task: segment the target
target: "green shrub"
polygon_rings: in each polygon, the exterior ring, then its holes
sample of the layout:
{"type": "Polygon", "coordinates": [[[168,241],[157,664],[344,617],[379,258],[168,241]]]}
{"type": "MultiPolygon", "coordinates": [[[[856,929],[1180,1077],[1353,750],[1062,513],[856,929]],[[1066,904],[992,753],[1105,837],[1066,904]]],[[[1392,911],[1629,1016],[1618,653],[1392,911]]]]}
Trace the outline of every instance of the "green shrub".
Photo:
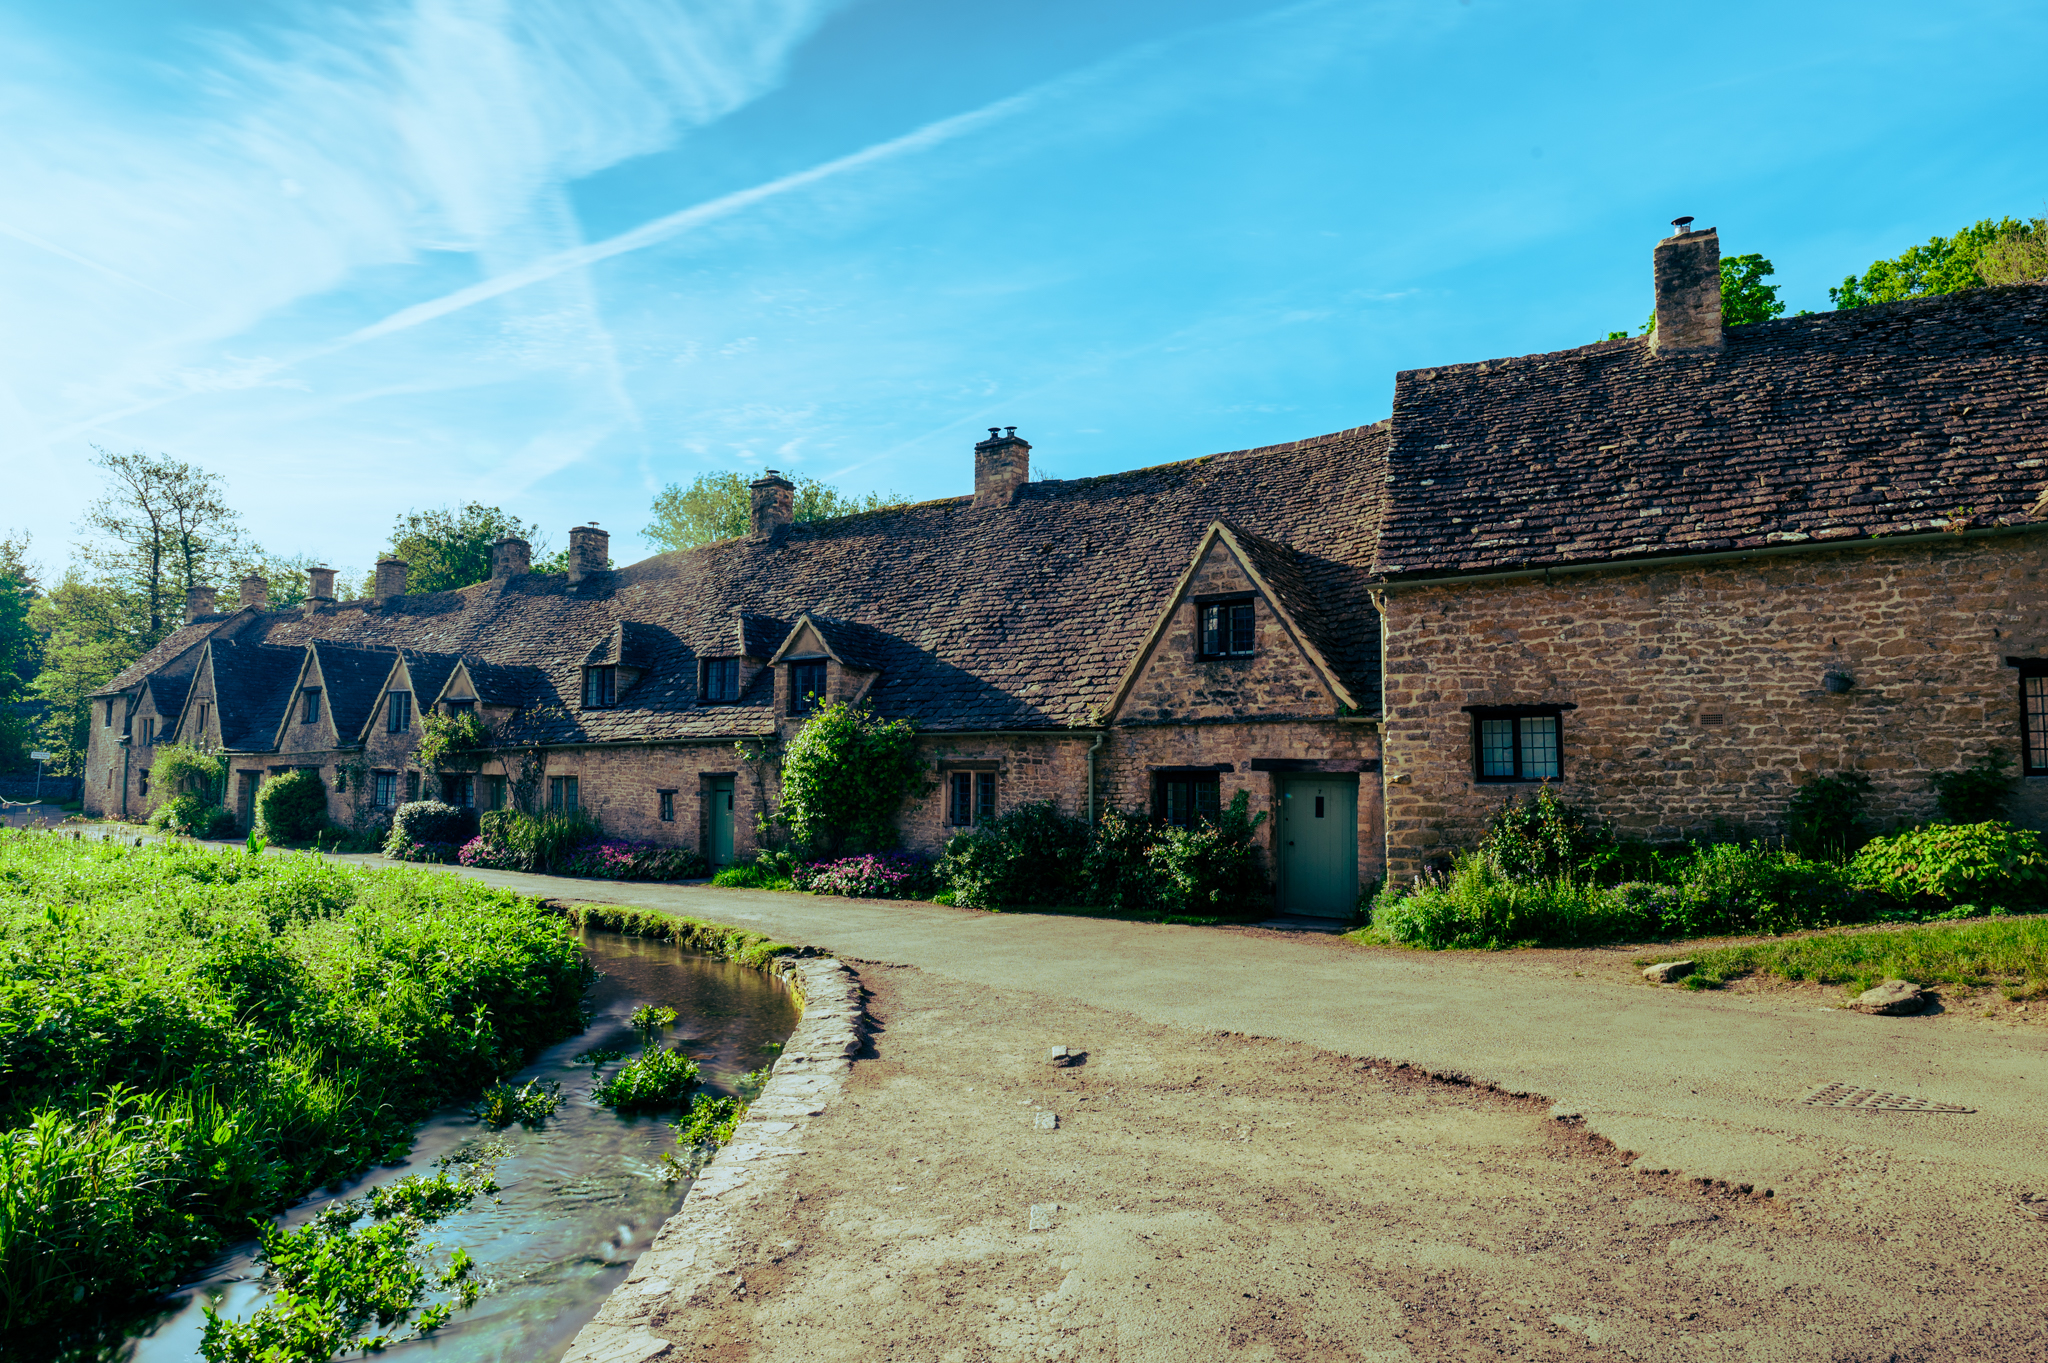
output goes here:
{"type": "Polygon", "coordinates": [[[721,869],[712,876],[711,883],[715,886],[734,888],[746,888],[779,891],[792,891],[796,887],[790,878],[757,865],[736,865],[721,869]]]}
{"type": "Polygon", "coordinates": [[[149,826],[174,835],[201,837],[225,836],[233,832],[233,816],[201,794],[188,792],[174,795],[160,804],[150,817],[149,826]],[[227,828],[226,834],[215,831],[224,816],[227,828]]]}
{"type": "Polygon", "coordinates": [[[1559,800],[1547,781],[1526,801],[1510,796],[1493,816],[1480,848],[1509,875],[1540,878],[1572,875],[1590,857],[1614,843],[1613,835],[1606,827],[1589,824],[1580,812],[1559,800]]]}
{"type": "Polygon", "coordinates": [[[477,834],[477,820],[474,813],[436,800],[422,800],[401,804],[394,810],[391,830],[386,842],[387,850],[401,850],[417,845],[453,844],[458,846],[477,834]]]}
{"type": "Polygon", "coordinates": [[[1159,911],[1162,899],[1158,877],[1146,854],[1157,834],[1154,827],[1142,812],[1105,809],[1090,837],[1082,862],[1082,880],[1089,900],[1121,913],[1144,914],[1159,911]]]}
{"type": "Polygon", "coordinates": [[[1407,890],[1382,892],[1372,911],[1372,935],[1383,940],[1438,949],[1465,948],[1493,949],[1536,944],[1570,945],[1651,936],[1656,914],[1647,887],[1605,887],[1559,877],[1532,879],[1511,876],[1484,853],[1460,853],[1447,874],[1420,880],[1407,890]]]}
{"type": "Polygon", "coordinates": [[[698,1081],[699,1069],[695,1061],[673,1048],[650,1049],[625,1063],[611,1076],[593,1088],[592,1098],[601,1105],[624,1110],[644,1109],[678,1104],[698,1081]]]}
{"type": "Polygon", "coordinates": [[[599,840],[603,834],[596,820],[585,811],[549,812],[534,816],[517,810],[501,810],[484,813],[478,820],[477,836],[483,841],[482,854],[470,863],[543,873],[557,871],[579,850],[599,840]]]}
{"type": "Polygon", "coordinates": [[[488,1087],[480,1097],[476,1111],[477,1118],[487,1126],[502,1128],[516,1121],[528,1128],[538,1127],[554,1114],[562,1103],[561,1084],[534,1079],[517,1088],[505,1080],[488,1087]]]}
{"type": "Polygon", "coordinates": [[[1681,874],[1681,898],[1664,915],[1661,932],[1686,937],[1753,932],[1775,934],[1868,918],[1870,907],[1859,899],[1853,880],[1844,868],[1832,862],[1810,860],[1790,851],[1755,842],[1747,844],[1717,844],[1698,849],[1681,874]]]}
{"type": "Polygon", "coordinates": [[[1979,823],[1930,825],[1890,837],[1874,839],[1861,850],[1848,870],[1857,883],[1870,887],[1917,911],[1938,911],[1966,903],[1999,908],[2038,908],[2048,899],[2048,858],[2038,834],[1998,820],[1979,823]]]}
{"type": "Polygon", "coordinates": [[[1266,814],[1249,815],[1249,793],[1239,789],[1215,821],[1161,829],[1144,857],[1157,878],[1157,891],[1162,909],[1171,914],[1234,916],[1268,913],[1271,907],[1270,886],[1258,864],[1254,833],[1266,814]]]}
{"type": "Polygon", "coordinates": [[[1060,814],[1054,801],[1026,803],[991,819],[971,832],[958,833],[948,840],[938,871],[939,879],[952,887],[955,904],[984,909],[1029,904],[1073,903],[1081,898],[1082,870],[1090,842],[1086,822],[1060,814]]]}
{"type": "Polygon", "coordinates": [[[1807,856],[1845,859],[1860,845],[1865,803],[1872,783],[1869,776],[1861,772],[1849,771],[1809,778],[1795,790],[1789,802],[1785,833],[1791,846],[1807,856]]]}
{"type": "Polygon", "coordinates": [[[778,816],[808,860],[893,849],[901,839],[894,818],[906,796],[928,789],[922,760],[917,753],[915,726],[910,720],[882,721],[864,706],[842,701],[815,711],[783,752],[778,816]]]}
{"type": "Polygon", "coordinates": [[[204,804],[218,805],[223,797],[227,769],[223,759],[185,744],[173,743],[158,746],[150,771],[151,788],[163,798],[188,794],[198,796],[204,804]]]}
{"type": "Polygon", "coordinates": [[[1954,824],[1977,824],[2004,819],[2015,781],[2011,774],[2012,756],[2004,748],[1994,747],[1984,756],[1964,770],[1934,774],[1929,782],[1935,792],[1938,815],[1943,822],[1954,824]]]}
{"type": "Polygon", "coordinates": [[[314,772],[298,770],[275,777],[263,783],[256,796],[256,831],[272,840],[287,842],[309,841],[325,826],[327,815],[327,791],[319,776],[314,772]]]}
{"type": "Polygon", "coordinates": [[[431,711],[420,717],[422,734],[414,753],[416,760],[429,770],[474,768],[487,750],[490,742],[490,733],[480,717],[473,711],[450,716],[431,711]]]}

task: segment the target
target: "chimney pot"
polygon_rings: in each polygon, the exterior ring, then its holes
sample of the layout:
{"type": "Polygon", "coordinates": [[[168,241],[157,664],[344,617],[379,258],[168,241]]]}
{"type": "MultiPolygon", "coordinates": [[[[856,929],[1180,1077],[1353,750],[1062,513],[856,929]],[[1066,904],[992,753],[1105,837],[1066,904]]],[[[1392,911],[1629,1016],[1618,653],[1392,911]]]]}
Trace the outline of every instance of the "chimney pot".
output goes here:
{"type": "Polygon", "coordinates": [[[1008,434],[999,434],[1000,428],[990,427],[990,438],[975,445],[975,492],[972,504],[974,509],[1008,506],[1029,477],[1029,443],[1014,435],[1015,427],[1008,427],[1008,434]]]}
{"type": "Polygon", "coordinates": [[[380,558],[375,567],[373,595],[376,603],[382,605],[394,598],[406,595],[409,563],[389,556],[380,558]]]}
{"type": "Polygon", "coordinates": [[[260,575],[252,573],[243,578],[239,585],[239,603],[241,607],[262,610],[267,606],[268,582],[260,575]]]}
{"type": "MultiPolygon", "coordinates": [[[[1656,324],[1650,340],[1656,352],[1717,349],[1723,344],[1718,234],[1715,227],[1692,232],[1681,227],[1680,232],[1659,242],[1652,253],[1656,324]]],[[[1691,218],[1675,220],[1674,225],[1691,223],[1691,218]]]]}
{"type": "Polygon", "coordinates": [[[568,579],[571,584],[579,583],[595,575],[609,571],[608,533],[593,523],[571,527],[569,534],[568,579]]]}
{"type": "Polygon", "coordinates": [[[309,613],[317,609],[320,605],[333,603],[336,571],[330,567],[319,566],[308,569],[308,593],[303,608],[309,613]]]}
{"type": "Polygon", "coordinates": [[[508,537],[494,542],[490,547],[491,580],[501,580],[530,572],[530,542],[518,537],[508,537]]]}
{"type": "Polygon", "coordinates": [[[192,587],[187,590],[186,596],[184,620],[188,624],[203,616],[215,614],[216,589],[209,587],[192,587]]]}
{"type": "Polygon", "coordinates": [[[762,478],[750,483],[750,535],[771,538],[779,534],[793,523],[794,485],[777,471],[769,468],[762,478]]]}

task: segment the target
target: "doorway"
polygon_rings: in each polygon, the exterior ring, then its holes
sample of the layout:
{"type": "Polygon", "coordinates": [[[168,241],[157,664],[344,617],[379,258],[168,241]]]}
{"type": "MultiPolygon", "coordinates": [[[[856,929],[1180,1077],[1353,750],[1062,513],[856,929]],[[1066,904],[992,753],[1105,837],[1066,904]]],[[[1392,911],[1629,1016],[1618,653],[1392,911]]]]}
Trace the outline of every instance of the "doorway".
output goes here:
{"type": "Polygon", "coordinates": [[[1291,915],[1349,919],[1355,912],[1359,889],[1357,878],[1357,777],[1331,774],[1288,777],[1282,782],[1277,838],[1281,888],[1280,912],[1291,915]]]}
{"type": "Polygon", "coordinates": [[[734,859],[734,776],[711,777],[709,781],[710,819],[709,837],[710,849],[709,860],[714,867],[730,866],[734,859]]]}
{"type": "Polygon", "coordinates": [[[255,798],[261,777],[261,773],[251,770],[238,771],[237,815],[244,830],[253,830],[255,815],[255,798]]]}

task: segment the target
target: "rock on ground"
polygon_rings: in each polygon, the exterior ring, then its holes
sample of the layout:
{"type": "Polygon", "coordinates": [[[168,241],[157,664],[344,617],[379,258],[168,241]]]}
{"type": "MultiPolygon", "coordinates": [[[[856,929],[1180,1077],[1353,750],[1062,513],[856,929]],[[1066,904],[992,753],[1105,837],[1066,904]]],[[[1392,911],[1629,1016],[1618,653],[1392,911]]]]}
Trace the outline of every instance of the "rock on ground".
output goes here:
{"type": "Polygon", "coordinates": [[[1851,1007],[1860,1012],[1885,1015],[1901,1015],[1919,1011],[1926,1003],[1925,995],[1919,986],[1907,981],[1894,979],[1885,981],[1861,994],[1852,1002],[1851,1007]]]}

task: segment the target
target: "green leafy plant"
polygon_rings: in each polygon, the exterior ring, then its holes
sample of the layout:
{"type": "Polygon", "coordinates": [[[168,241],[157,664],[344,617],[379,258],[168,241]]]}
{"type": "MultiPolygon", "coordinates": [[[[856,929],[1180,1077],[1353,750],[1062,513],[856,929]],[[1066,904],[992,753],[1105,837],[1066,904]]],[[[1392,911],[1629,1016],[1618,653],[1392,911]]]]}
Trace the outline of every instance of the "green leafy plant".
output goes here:
{"type": "Polygon", "coordinates": [[[405,1339],[427,1338],[489,1289],[468,1252],[458,1248],[444,1260],[434,1259],[435,1243],[421,1241],[426,1228],[495,1190],[495,1150],[475,1159],[458,1179],[446,1167],[433,1176],[413,1175],[372,1191],[367,1198],[336,1202],[297,1231],[265,1230],[261,1254],[276,1285],[272,1301],[243,1322],[228,1321],[209,1305],[200,1350],[205,1363],[278,1363],[329,1359],[343,1351],[378,1352],[405,1339]],[[421,1307],[435,1292],[446,1293],[448,1299],[421,1307]],[[411,1324],[407,1333],[387,1333],[402,1322],[411,1324]]]}
{"type": "Polygon", "coordinates": [[[1480,846],[1507,874],[1528,877],[1558,877],[1572,874],[1597,850],[1613,842],[1611,831],[1589,823],[1579,811],[1561,801],[1547,781],[1526,801],[1509,796],[1494,814],[1480,846]]]}
{"type": "Polygon", "coordinates": [[[1848,870],[1854,879],[1910,907],[1936,911],[1967,904],[1998,908],[2037,908],[2048,901],[2048,857],[2039,834],[1999,820],[1972,824],[1937,824],[1870,841],[1858,854],[1848,870]]]}
{"type": "Polygon", "coordinates": [[[516,1121],[527,1128],[538,1127],[553,1115],[563,1101],[560,1084],[533,1079],[517,1088],[504,1080],[492,1085],[480,1096],[476,1111],[479,1120],[491,1127],[502,1128],[516,1121]]]}
{"type": "Polygon", "coordinates": [[[263,783],[256,797],[256,830],[267,838],[289,843],[309,841],[326,825],[328,792],[316,772],[297,770],[273,778],[263,783]]]}
{"type": "Polygon", "coordinates": [[[422,733],[415,750],[416,759],[429,770],[461,770],[475,767],[488,752],[492,734],[474,710],[452,715],[431,712],[422,716],[420,722],[422,733]]]}
{"type": "Polygon", "coordinates": [[[561,871],[579,851],[602,839],[602,831],[595,818],[583,811],[555,811],[536,815],[513,809],[486,812],[480,816],[476,833],[481,842],[483,855],[473,859],[475,864],[488,864],[513,869],[545,873],[561,871]]]}
{"type": "Polygon", "coordinates": [[[267,848],[268,839],[253,828],[248,834],[245,840],[245,850],[249,856],[261,856],[267,848]]]}
{"type": "Polygon", "coordinates": [[[1811,777],[1797,788],[1789,801],[1786,825],[1787,838],[1791,845],[1807,855],[1846,859],[1860,843],[1859,833],[1863,824],[1865,805],[1872,784],[1869,775],[1855,770],[1811,777]]]}
{"type": "Polygon", "coordinates": [[[1199,822],[1189,827],[1164,827],[1144,854],[1156,877],[1161,906],[1172,915],[1227,916],[1267,912],[1271,901],[1269,884],[1258,863],[1254,832],[1267,816],[1264,811],[1249,813],[1249,793],[1239,789],[1214,821],[1199,822]]]}
{"type": "Polygon", "coordinates": [[[674,1024],[678,1019],[679,1015],[676,1009],[662,1005],[642,1004],[628,1018],[629,1023],[641,1036],[644,1042],[650,1043],[658,1034],[674,1024]]]}
{"type": "Polygon", "coordinates": [[[437,800],[421,800],[401,804],[393,811],[391,831],[387,839],[386,849],[393,852],[421,844],[459,845],[477,834],[477,819],[473,812],[461,809],[437,800]]]}
{"type": "Polygon", "coordinates": [[[592,1096],[601,1105],[624,1111],[676,1105],[698,1081],[699,1069],[695,1061],[673,1048],[661,1049],[650,1048],[623,1065],[610,1077],[595,1086],[592,1096]]]}
{"type": "Polygon", "coordinates": [[[677,1137],[679,1152],[664,1152],[659,1162],[663,1179],[670,1182],[694,1175],[717,1148],[730,1143],[753,1101],[757,1098],[769,1079],[771,1069],[765,1067],[742,1076],[736,1096],[697,1094],[683,1120],[670,1125],[677,1137]]]}
{"type": "Polygon", "coordinates": [[[1111,808],[1104,811],[1091,833],[1082,861],[1082,881],[1088,888],[1090,900],[1120,913],[1142,915],[1159,911],[1162,900],[1157,876],[1146,855],[1158,832],[1143,812],[1111,808]]]}
{"type": "Polygon", "coordinates": [[[758,865],[739,865],[722,868],[711,877],[712,885],[728,888],[748,888],[787,892],[796,889],[793,880],[788,876],[758,865]]]}
{"type": "Polygon", "coordinates": [[[1457,855],[1449,872],[1419,879],[1408,887],[1384,889],[1373,907],[1369,935],[1377,940],[1437,949],[1498,949],[1520,945],[1589,943],[1652,935],[1656,908],[1649,896],[1565,877],[1528,878],[1511,875],[1489,854],[1466,852],[1457,855]]]}
{"type": "Polygon", "coordinates": [[[1941,821],[1956,824],[1984,823],[2004,818],[2015,783],[2011,770],[2014,761],[2008,750],[1995,746],[1970,766],[1959,771],[1936,773],[1930,777],[1930,784],[1936,795],[1937,810],[1941,821]]]}
{"type": "Polygon", "coordinates": [[[225,818],[228,833],[233,831],[233,815],[201,794],[188,792],[171,796],[158,806],[149,819],[149,827],[176,835],[200,837],[220,836],[216,829],[225,818]]]}
{"type": "Polygon", "coordinates": [[[1089,846],[1089,830],[1085,821],[1060,814],[1052,801],[1022,804],[967,832],[958,833],[947,841],[937,876],[952,887],[954,902],[971,908],[995,908],[1018,905],[1072,903],[1081,898],[1082,873],[1089,846]]]}
{"type": "Polygon", "coordinates": [[[900,840],[894,819],[905,798],[931,790],[916,748],[916,728],[910,720],[882,721],[863,705],[840,701],[813,712],[783,752],[778,818],[806,857],[822,858],[894,848],[900,840]]]}
{"type": "Polygon", "coordinates": [[[198,796],[206,803],[217,805],[221,802],[227,771],[225,761],[217,755],[180,743],[159,745],[150,769],[151,789],[166,798],[187,794],[198,796]]]}

